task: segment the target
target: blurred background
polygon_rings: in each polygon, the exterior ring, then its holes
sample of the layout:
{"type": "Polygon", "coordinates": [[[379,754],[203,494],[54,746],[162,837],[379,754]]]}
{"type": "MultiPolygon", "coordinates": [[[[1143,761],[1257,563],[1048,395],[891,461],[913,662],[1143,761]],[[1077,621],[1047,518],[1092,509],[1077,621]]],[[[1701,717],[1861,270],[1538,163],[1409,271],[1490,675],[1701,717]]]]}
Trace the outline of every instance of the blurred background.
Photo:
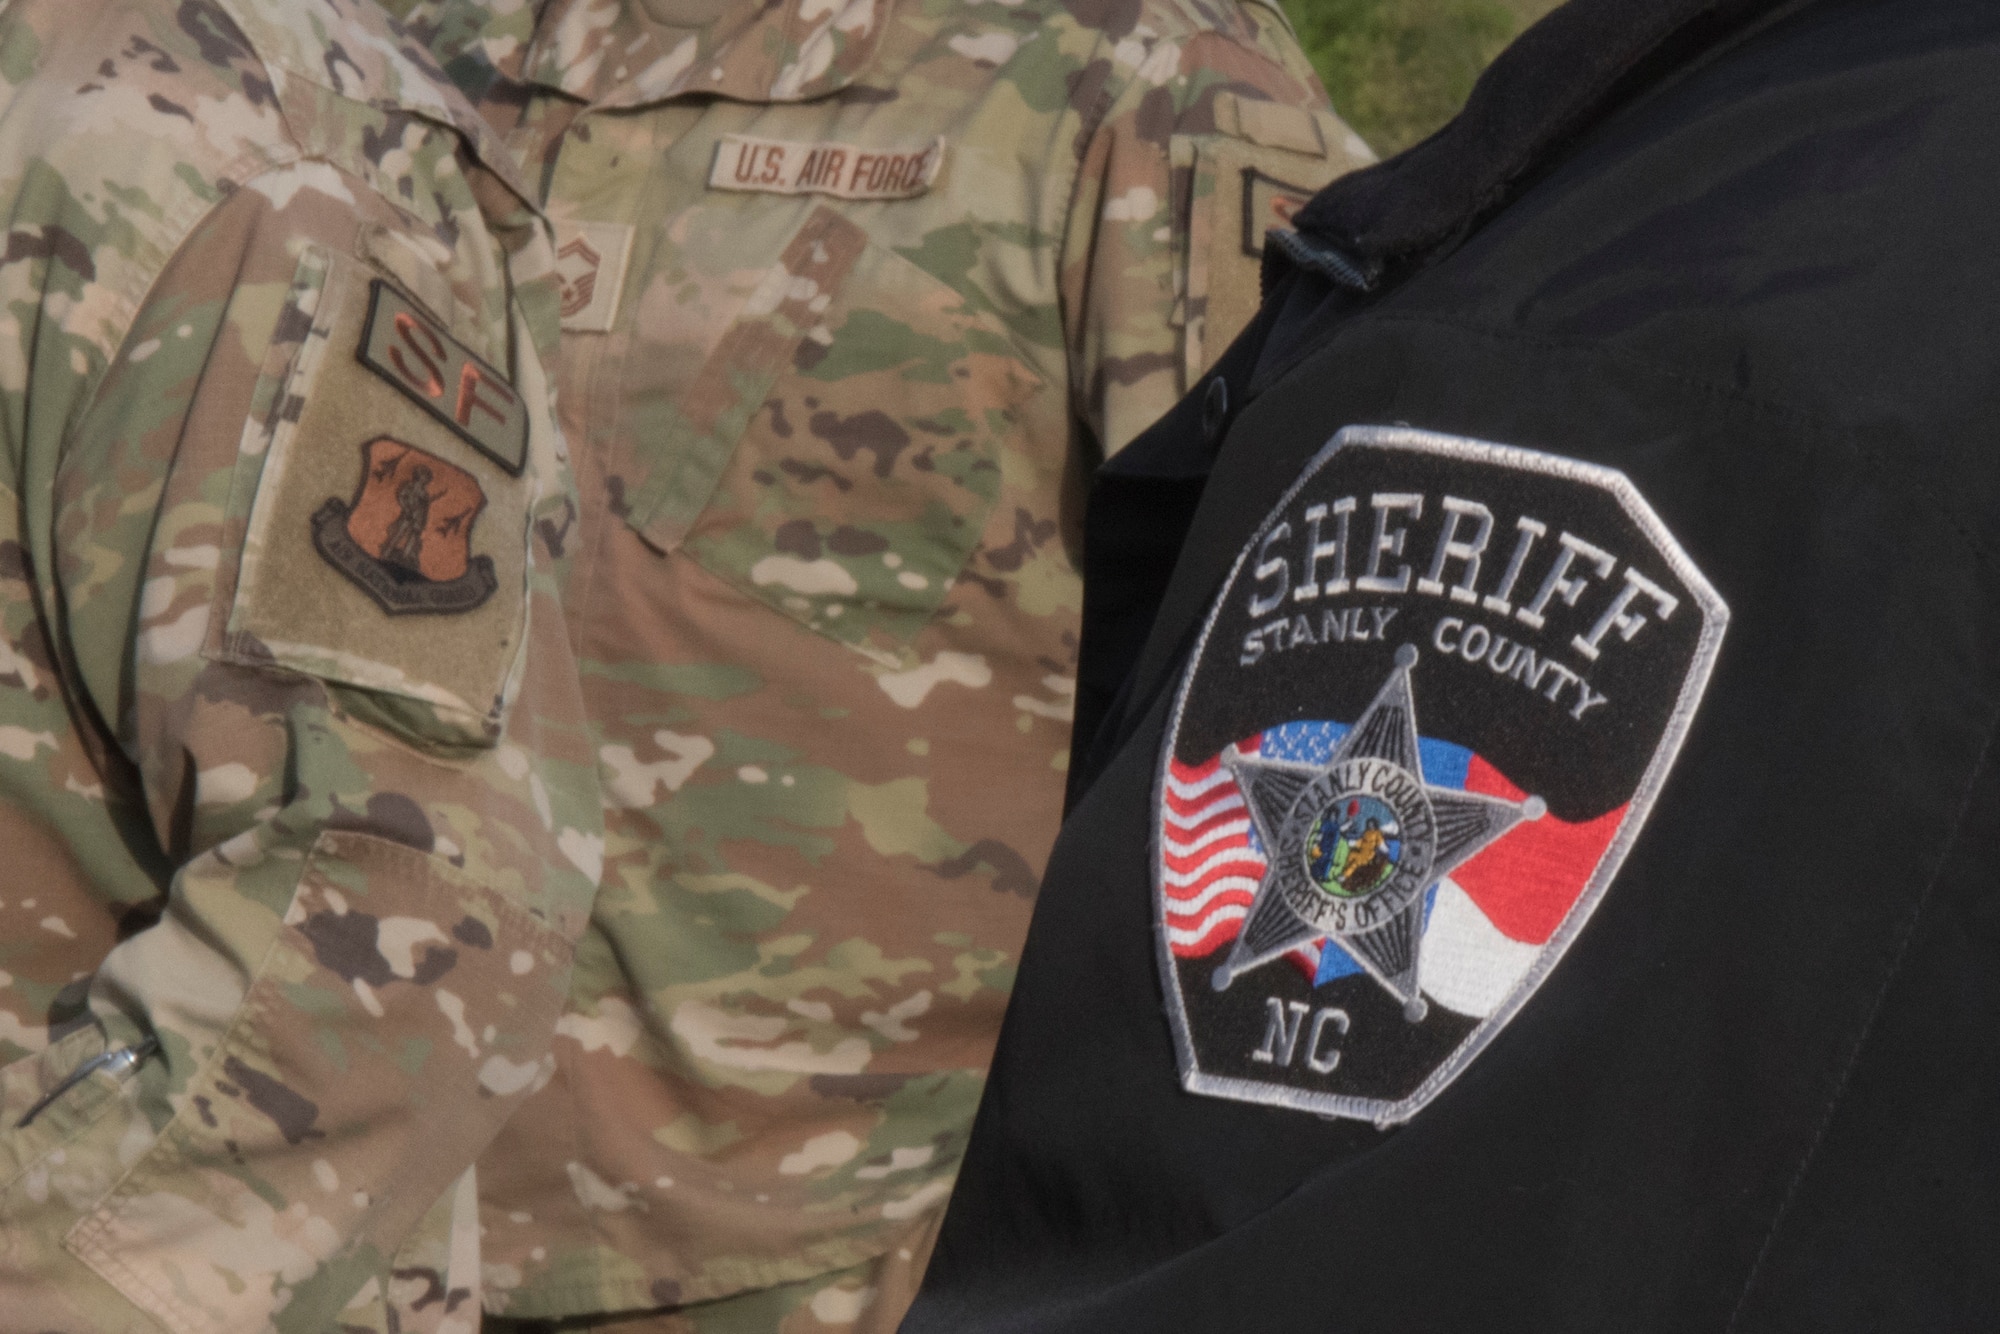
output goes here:
{"type": "Polygon", "coordinates": [[[1384,158],[1409,146],[1444,124],[1461,106],[1479,73],[1518,32],[1557,6],[1558,0],[1282,0],[1338,111],[1384,158]]]}

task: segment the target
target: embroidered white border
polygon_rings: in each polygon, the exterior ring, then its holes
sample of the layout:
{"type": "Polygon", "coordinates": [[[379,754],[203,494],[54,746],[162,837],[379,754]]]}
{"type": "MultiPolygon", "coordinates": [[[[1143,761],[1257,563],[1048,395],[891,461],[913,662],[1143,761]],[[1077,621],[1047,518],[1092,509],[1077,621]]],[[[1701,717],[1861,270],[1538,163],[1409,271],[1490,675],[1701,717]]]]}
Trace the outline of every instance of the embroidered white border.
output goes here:
{"type": "Polygon", "coordinates": [[[1728,607],[1626,476],[1618,470],[1532,450],[1407,427],[1349,426],[1336,433],[1313,457],[1239,553],[1213,603],[1176,692],[1156,770],[1151,833],[1155,943],[1183,1087],[1194,1093],[1372,1122],[1382,1128],[1408,1121],[1447,1087],[1519,1011],[1558,964],[1597,907],[1642,828],[1682,746],[1711,675],[1728,621],[1728,607]],[[1498,1007],[1407,1097],[1394,1101],[1322,1093],[1270,1083],[1204,1073],[1199,1066],[1164,920],[1164,852],[1161,835],[1165,785],[1195,667],[1201,661],[1226,596],[1234,587],[1245,560],[1307,483],[1343,448],[1352,445],[1404,450],[1509,467],[1579,482],[1610,493],[1690,592],[1704,619],[1694,657],[1657,747],[1633,795],[1627,815],[1583,891],[1524,976],[1498,1007]]]}

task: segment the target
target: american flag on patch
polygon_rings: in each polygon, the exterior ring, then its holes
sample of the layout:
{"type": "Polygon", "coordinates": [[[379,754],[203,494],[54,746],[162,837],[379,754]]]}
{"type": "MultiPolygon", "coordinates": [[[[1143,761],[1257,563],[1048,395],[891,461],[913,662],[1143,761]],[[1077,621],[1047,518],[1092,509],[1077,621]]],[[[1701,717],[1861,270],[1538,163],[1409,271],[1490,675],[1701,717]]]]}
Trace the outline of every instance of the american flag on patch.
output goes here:
{"type": "MultiPolygon", "coordinates": [[[[1266,859],[1237,783],[1218,756],[1194,767],[1170,757],[1162,807],[1163,915],[1169,949],[1176,959],[1206,956],[1235,939],[1266,869],[1266,859]]],[[[1317,942],[1286,955],[1310,980],[1318,969],[1320,947],[1317,942]]],[[[1241,742],[1240,750],[1255,753],[1259,738],[1241,742]]]]}

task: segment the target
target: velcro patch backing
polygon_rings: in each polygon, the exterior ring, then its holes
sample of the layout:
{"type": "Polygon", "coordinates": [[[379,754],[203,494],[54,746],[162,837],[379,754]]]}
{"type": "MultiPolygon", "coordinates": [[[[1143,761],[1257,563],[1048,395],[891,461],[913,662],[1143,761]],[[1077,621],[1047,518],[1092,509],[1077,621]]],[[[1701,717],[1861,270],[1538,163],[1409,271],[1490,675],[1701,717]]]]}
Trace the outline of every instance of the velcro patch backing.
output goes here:
{"type": "Polygon", "coordinates": [[[941,136],[921,148],[892,150],[831,141],[791,142],[741,135],[726,135],[720,140],[708,185],[716,189],[784,194],[823,194],[851,200],[882,200],[912,198],[928,192],[943,164],[946,142],[941,136]]]}
{"type": "Polygon", "coordinates": [[[1290,214],[1310,200],[1327,181],[1352,165],[1351,159],[1295,152],[1225,135],[1173,137],[1169,155],[1178,179],[1187,180],[1184,270],[1183,350],[1185,383],[1192,385],[1247,325],[1261,302],[1261,253],[1270,228],[1288,226],[1290,214]]]}
{"type": "Polygon", "coordinates": [[[1248,99],[1226,90],[1215,95],[1214,108],[1217,129],[1224,134],[1246,139],[1261,145],[1319,157],[1328,156],[1329,141],[1323,126],[1324,114],[1318,116],[1302,107],[1259,99],[1248,99]]]}
{"type": "Polygon", "coordinates": [[[525,438],[528,403],[541,401],[534,385],[519,394],[445,336],[435,320],[355,260],[333,254],[303,342],[285,378],[258,481],[222,656],[289,667],[333,682],[423,702],[449,716],[454,740],[485,743],[504,710],[504,694],[525,632],[528,506],[535,484],[525,475],[526,438],[509,459],[499,456],[509,392],[525,438]],[[468,374],[471,400],[495,408],[492,432],[463,429],[450,411],[468,374]],[[449,389],[432,396],[414,390],[455,378],[449,389]]]}

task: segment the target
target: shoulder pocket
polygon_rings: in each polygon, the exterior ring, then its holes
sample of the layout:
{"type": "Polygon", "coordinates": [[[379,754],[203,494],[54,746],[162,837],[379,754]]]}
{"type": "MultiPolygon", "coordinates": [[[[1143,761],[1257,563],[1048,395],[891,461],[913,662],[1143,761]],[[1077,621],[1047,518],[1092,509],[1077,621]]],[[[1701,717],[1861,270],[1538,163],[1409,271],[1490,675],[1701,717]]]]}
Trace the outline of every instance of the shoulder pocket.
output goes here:
{"type": "Polygon", "coordinates": [[[1261,303],[1261,265],[1266,233],[1273,227],[1288,227],[1293,213],[1333,179],[1374,159],[1366,145],[1329,112],[1314,112],[1290,104],[1253,100],[1226,92],[1215,98],[1218,135],[1176,135],[1169,146],[1183,213],[1182,293],[1183,369],[1186,384],[1194,384],[1248,324],[1261,303]]]}
{"type": "Polygon", "coordinates": [[[1000,489],[1000,454],[1025,401],[1039,386],[996,316],[886,247],[832,207],[814,207],[706,361],[691,389],[641,443],[648,473],[629,510],[631,521],[661,550],[679,549],[750,596],[840,642],[893,652],[932,618],[978,542],[1000,489]]]}
{"type": "Polygon", "coordinates": [[[212,659],[294,668],[340,688],[344,703],[421,745],[482,746],[497,740],[526,633],[530,514],[551,449],[540,372],[526,338],[513,339],[519,364],[513,375],[487,361],[395,283],[349,257],[309,251],[289,292],[244,439],[232,509],[243,513],[245,536],[225,619],[208,648],[212,659]]]}

